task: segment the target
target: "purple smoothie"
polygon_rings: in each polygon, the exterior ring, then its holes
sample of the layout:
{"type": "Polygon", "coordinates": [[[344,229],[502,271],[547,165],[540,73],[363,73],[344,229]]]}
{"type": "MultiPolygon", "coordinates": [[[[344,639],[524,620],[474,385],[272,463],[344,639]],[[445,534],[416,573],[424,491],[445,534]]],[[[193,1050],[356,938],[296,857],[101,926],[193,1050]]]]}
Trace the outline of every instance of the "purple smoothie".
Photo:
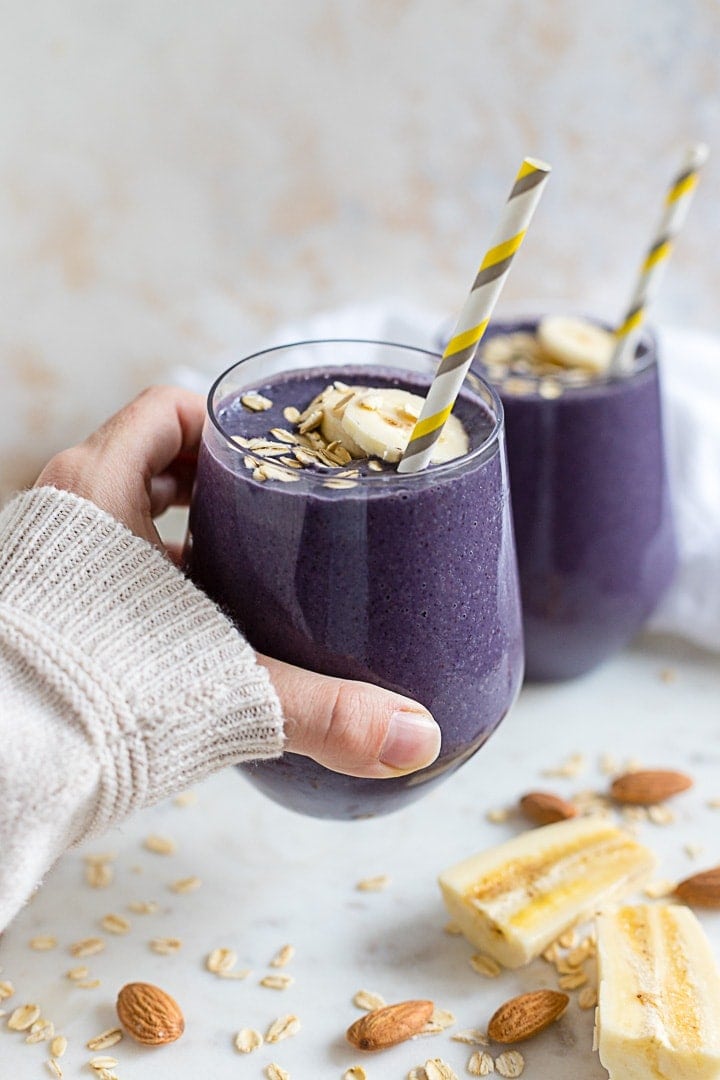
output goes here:
{"type": "MultiPolygon", "coordinates": [[[[641,629],[671,581],[677,560],[664,449],[656,345],[652,335],[644,334],[639,345],[634,371],[627,375],[602,378],[584,385],[568,387],[557,398],[547,399],[534,392],[519,395],[499,389],[505,411],[513,512],[521,583],[527,676],[531,680],[565,679],[587,672],[624,646],[641,629]]],[[[484,343],[496,336],[519,331],[535,332],[537,319],[492,324],[484,343]]]]}
{"type": "Polygon", "coordinates": [[[478,390],[466,389],[454,410],[470,435],[471,449],[466,457],[407,476],[387,465],[385,473],[370,472],[364,462],[356,486],[337,490],[323,486],[329,474],[307,467],[293,483],[254,480],[228,435],[265,436],[272,427],[289,427],[282,414],[287,405],[302,409],[331,381],[425,391],[438,357],[416,350],[365,343],[329,342],[304,349],[308,370],[281,371],[292,363],[291,349],[273,350],[231,368],[212,390],[191,512],[189,569],[194,580],[232,616],[256,650],[321,673],[376,683],[413,698],[430,709],[443,730],[441,758],[422,772],[385,780],[366,780],[339,775],[297,754],[243,767],[250,780],[274,799],[298,811],[320,817],[361,818],[392,811],[416,799],[477,751],[504,717],[516,697],[522,677],[522,633],[500,406],[490,389],[475,380],[478,390]],[[253,387],[274,403],[268,412],[250,413],[240,405],[236,386],[253,387]],[[409,359],[415,370],[390,370],[409,359]]]}

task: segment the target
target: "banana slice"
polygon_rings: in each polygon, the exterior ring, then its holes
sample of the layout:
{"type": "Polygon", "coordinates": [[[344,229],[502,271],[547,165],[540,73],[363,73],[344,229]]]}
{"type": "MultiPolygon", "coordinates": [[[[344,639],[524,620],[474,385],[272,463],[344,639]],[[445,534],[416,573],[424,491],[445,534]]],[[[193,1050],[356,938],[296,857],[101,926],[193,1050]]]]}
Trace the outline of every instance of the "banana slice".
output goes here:
{"type": "Polygon", "coordinates": [[[600,914],[597,920],[600,988],[597,1015],[597,1042],[601,1063],[609,1071],[611,1080],[716,1080],[720,1075],[720,978],[710,944],[697,918],[687,908],[673,905],[638,905],[600,914]]]}
{"type": "Polygon", "coordinates": [[[321,434],[328,444],[336,441],[340,442],[353,458],[364,458],[367,454],[348,433],[343,426],[343,417],[348,404],[356,394],[363,393],[369,388],[363,387],[354,387],[340,390],[330,386],[314,400],[310,408],[316,407],[322,410],[322,420],[320,426],[321,434]]]}
{"type": "Polygon", "coordinates": [[[440,875],[439,882],[447,910],[471,943],[510,969],[528,963],[572,924],[593,913],[602,905],[631,890],[648,876],[656,862],[651,852],[625,833],[600,817],[580,817],[536,828],[453,866],[440,875]]]}
{"type": "MultiPolygon", "coordinates": [[[[424,404],[423,398],[402,389],[371,388],[354,395],[344,408],[342,417],[343,441],[348,437],[361,448],[365,455],[376,456],[387,462],[394,463],[400,460],[424,404]]],[[[431,459],[434,464],[448,461],[468,453],[469,442],[465,429],[457,417],[451,415],[446,422],[431,459]]]]}
{"type": "Polygon", "coordinates": [[[607,370],[614,350],[615,339],[610,332],[581,318],[565,316],[548,316],[541,319],[537,328],[537,339],[544,352],[555,362],[569,368],[575,368],[595,374],[601,374],[607,370]]]}

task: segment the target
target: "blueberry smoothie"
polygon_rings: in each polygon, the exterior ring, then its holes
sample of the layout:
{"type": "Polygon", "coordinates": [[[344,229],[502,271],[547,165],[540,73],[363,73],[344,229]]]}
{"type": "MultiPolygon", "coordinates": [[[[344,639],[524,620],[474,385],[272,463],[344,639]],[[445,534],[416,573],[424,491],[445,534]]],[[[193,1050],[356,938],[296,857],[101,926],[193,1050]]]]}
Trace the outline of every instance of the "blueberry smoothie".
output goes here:
{"type": "MultiPolygon", "coordinates": [[[[587,672],[625,645],[640,630],[671,581],[677,559],[664,450],[656,346],[652,335],[643,334],[632,371],[618,376],[608,374],[607,360],[593,351],[607,331],[587,330],[591,358],[600,360],[595,370],[572,365],[570,356],[553,354],[556,325],[545,342],[535,320],[496,323],[488,329],[477,369],[493,380],[504,403],[514,519],[522,595],[527,678],[534,680],[566,679],[587,672]]],[[[574,329],[570,320],[555,320],[562,333],[574,329]]]]}
{"type": "Polygon", "coordinates": [[[267,655],[325,674],[371,682],[416,699],[431,711],[443,731],[440,759],[418,773],[381,780],[351,778],[321,767],[308,758],[287,753],[279,760],[242,766],[247,777],[270,797],[298,811],[319,817],[362,818],[394,810],[417,798],[467,760],[483,745],[511,707],[522,679],[522,629],[502,427],[502,409],[494,393],[475,376],[459,398],[453,414],[466,442],[460,455],[416,474],[402,475],[381,457],[350,455],[335,439],[311,441],[316,415],[307,405],[325,393],[341,405],[361,399],[356,387],[370,387],[357,412],[364,431],[374,432],[373,402],[384,404],[405,392],[423,396],[439,358],[419,350],[374,342],[314,342],[268,351],[237,364],[220,378],[211,392],[190,519],[189,570],[194,580],[229,613],[254,647],[267,655]]]}

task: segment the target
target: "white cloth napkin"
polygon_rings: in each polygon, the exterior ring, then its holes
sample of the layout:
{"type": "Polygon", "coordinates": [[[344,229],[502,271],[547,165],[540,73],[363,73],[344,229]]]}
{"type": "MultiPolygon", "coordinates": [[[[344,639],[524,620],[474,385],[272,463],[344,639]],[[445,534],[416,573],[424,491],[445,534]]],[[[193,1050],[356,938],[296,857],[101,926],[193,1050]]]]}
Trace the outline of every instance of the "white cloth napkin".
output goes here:
{"type": "MultiPolygon", "coordinates": [[[[659,338],[668,458],[681,560],[676,579],[648,626],[653,631],[681,636],[706,649],[720,651],[720,339],[688,329],[655,325],[659,338]]],[[[213,377],[242,356],[266,346],[313,338],[358,337],[399,342],[438,350],[443,327],[447,328],[448,314],[423,309],[402,302],[348,307],[325,312],[280,327],[270,341],[239,342],[233,353],[212,357],[207,371],[182,369],[172,373],[175,381],[204,393],[213,377]]]]}

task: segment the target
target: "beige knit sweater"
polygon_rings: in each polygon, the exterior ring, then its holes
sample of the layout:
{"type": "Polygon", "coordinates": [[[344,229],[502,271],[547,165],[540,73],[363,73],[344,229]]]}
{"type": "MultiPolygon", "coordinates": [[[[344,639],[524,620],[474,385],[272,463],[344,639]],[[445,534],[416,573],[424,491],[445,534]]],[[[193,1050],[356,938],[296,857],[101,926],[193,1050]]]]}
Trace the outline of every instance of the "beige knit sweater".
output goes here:
{"type": "Polygon", "coordinates": [[[156,549],[88,501],[53,488],[39,488],[17,496],[0,514],[0,929],[7,924],[49,868],[69,846],[116,823],[133,810],[148,805],[228,764],[279,755],[283,743],[280,706],[265,670],[256,664],[252,650],[219,609],[156,549]]]}

